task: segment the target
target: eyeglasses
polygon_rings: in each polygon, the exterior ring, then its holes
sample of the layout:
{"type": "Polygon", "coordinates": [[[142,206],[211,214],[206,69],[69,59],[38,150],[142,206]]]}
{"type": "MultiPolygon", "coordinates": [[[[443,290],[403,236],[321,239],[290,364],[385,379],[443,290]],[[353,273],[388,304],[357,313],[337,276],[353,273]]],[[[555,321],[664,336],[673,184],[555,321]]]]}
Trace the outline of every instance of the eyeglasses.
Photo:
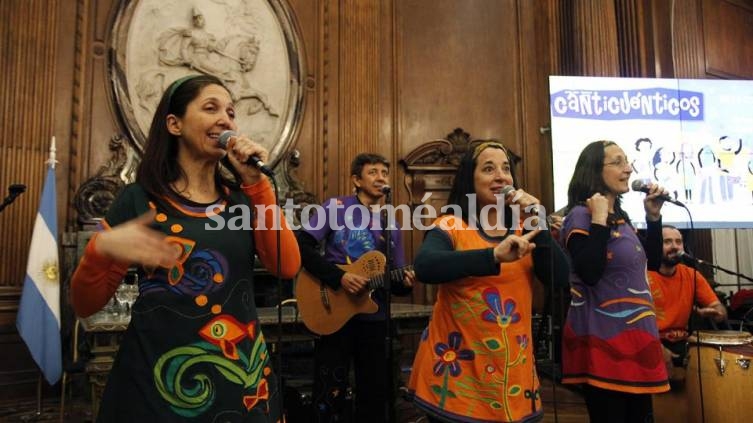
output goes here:
{"type": "Polygon", "coordinates": [[[629,162],[626,158],[620,158],[614,161],[604,163],[604,166],[613,166],[619,168],[623,168],[627,167],[630,163],[629,162]]]}

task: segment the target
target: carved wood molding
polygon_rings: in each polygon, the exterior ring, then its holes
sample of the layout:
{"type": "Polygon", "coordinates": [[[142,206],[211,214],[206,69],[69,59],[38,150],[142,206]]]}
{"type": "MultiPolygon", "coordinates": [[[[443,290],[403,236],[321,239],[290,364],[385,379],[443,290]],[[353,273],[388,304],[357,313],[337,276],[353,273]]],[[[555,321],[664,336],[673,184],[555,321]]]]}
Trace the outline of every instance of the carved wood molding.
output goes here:
{"type": "Polygon", "coordinates": [[[324,1],[322,15],[322,55],[323,59],[321,63],[322,87],[321,115],[322,129],[321,158],[322,156],[322,192],[327,192],[329,186],[328,177],[328,173],[330,138],[330,97],[331,93],[330,86],[330,81],[332,77],[331,66],[331,56],[336,50],[332,48],[330,34],[331,30],[331,14],[329,1],[324,1]]]}
{"type": "Polygon", "coordinates": [[[409,206],[415,207],[423,203],[423,197],[427,190],[438,190],[449,191],[457,168],[461,158],[466,152],[472,142],[470,135],[461,128],[457,128],[443,139],[436,139],[421,145],[412,151],[404,158],[399,161],[404,170],[404,185],[409,195],[409,206]]]}
{"type": "Polygon", "coordinates": [[[73,198],[75,208],[78,214],[78,222],[84,225],[93,224],[98,219],[103,218],[112,203],[125,185],[135,180],[135,172],[139,159],[136,152],[127,139],[120,135],[116,135],[111,138],[109,145],[111,156],[107,163],[100,167],[96,174],[83,183],[76,192],[73,198]]]}
{"type": "MultiPolygon", "coordinates": [[[[73,59],[74,65],[72,99],[70,143],[69,147],[70,157],[70,165],[68,177],[68,199],[75,199],[77,190],[81,182],[82,174],[85,174],[85,152],[83,147],[85,127],[88,121],[84,117],[86,112],[85,95],[86,88],[84,83],[87,73],[87,54],[89,50],[90,40],[88,34],[90,4],[89,0],[76,0],[76,6],[75,38],[73,59]]],[[[68,220],[65,227],[75,227],[73,212],[68,214],[68,220]]]]}
{"type": "Polygon", "coordinates": [[[281,166],[277,166],[275,173],[277,176],[276,180],[280,181],[280,192],[278,200],[281,207],[285,205],[287,200],[290,199],[294,205],[299,206],[294,209],[294,214],[293,218],[295,225],[300,225],[302,209],[308,205],[313,204],[318,204],[316,197],[313,193],[304,190],[302,182],[297,178],[297,169],[300,165],[300,152],[296,149],[289,151],[281,162],[281,166]]]}

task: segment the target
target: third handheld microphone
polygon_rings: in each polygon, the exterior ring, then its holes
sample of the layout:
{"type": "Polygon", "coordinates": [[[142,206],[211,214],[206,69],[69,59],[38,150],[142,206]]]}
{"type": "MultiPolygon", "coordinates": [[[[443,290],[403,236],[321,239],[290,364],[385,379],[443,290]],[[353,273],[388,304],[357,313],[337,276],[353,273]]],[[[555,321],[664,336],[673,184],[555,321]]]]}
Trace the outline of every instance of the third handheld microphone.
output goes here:
{"type": "MultiPolygon", "coordinates": [[[[639,180],[634,180],[631,186],[633,191],[637,191],[649,194],[650,188],[643,181],[639,180]]],[[[664,194],[658,196],[664,200],[664,201],[669,202],[682,207],[686,206],[681,202],[672,198],[671,196],[664,194]]]]}
{"type": "MultiPolygon", "coordinates": [[[[245,163],[254,166],[267,176],[274,177],[273,171],[261,160],[256,156],[250,156],[245,163]]],[[[220,147],[227,150],[229,143],[231,138],[239,135],[233,131],[229,130],[226,130],[220,133],[218,141],[220,147]]]]}

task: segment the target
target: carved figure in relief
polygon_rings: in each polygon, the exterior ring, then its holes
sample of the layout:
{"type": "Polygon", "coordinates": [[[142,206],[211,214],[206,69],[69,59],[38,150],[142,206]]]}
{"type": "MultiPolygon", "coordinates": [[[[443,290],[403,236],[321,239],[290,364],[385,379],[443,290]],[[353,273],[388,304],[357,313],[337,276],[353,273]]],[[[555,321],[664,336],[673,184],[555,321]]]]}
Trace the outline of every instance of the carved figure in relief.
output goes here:
{"type": "MultiPolygon", "coordinates": [[[[275,118],[280,116],[268,99],[267,95],[252,86],[248,79],[248,74],[255,68],[260,50],[260,43],[258,38],[252,35],[233,34],[219,39],[205,29],[206,19],[199,9],[192,8],[192,28],[178,27],[169,28],[160,34],[157,39],[159,65],[173,67],[187,67],[194,71],[214,76],[222,80],[231,91],[233,100],[239,110],[251,115],[264,111],[275,118]]],[[[162,92],[163,86],[145,71],[141,78],[144,82],[137,87],[139,97],[144,103],[153,91],[162,92]]],[[[150,74],[158,74],[154,70],[150,74]]]]}

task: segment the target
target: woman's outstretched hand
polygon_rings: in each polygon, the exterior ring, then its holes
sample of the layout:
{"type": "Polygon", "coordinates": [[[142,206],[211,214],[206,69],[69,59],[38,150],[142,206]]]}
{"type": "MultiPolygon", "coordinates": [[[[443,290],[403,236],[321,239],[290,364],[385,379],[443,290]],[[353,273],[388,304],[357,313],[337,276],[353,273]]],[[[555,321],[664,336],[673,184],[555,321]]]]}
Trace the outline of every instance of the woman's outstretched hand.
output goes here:
{"type": "Polygon", "coordinates": [[[164,234],[148,227],[153,221],[156,213],[153,209],[140,216],[110,230],[103,231],[97,234],[94,247],[98,253],[120,262],[131,264],[137,264],[147,267],[155,267],[159,266],[168,267],[173,265],[181,253],[180,246],[166,242],[164,234]]]}
{"type": "Polygon", "coordinates": [[[535,243],[530,241],[541,231],[537,229],[520,236],[511,234],[501,242],[494,248],[494,256],[496,262],[511,262],[519,259],[530,253],[535,247],[535,243]]]}

